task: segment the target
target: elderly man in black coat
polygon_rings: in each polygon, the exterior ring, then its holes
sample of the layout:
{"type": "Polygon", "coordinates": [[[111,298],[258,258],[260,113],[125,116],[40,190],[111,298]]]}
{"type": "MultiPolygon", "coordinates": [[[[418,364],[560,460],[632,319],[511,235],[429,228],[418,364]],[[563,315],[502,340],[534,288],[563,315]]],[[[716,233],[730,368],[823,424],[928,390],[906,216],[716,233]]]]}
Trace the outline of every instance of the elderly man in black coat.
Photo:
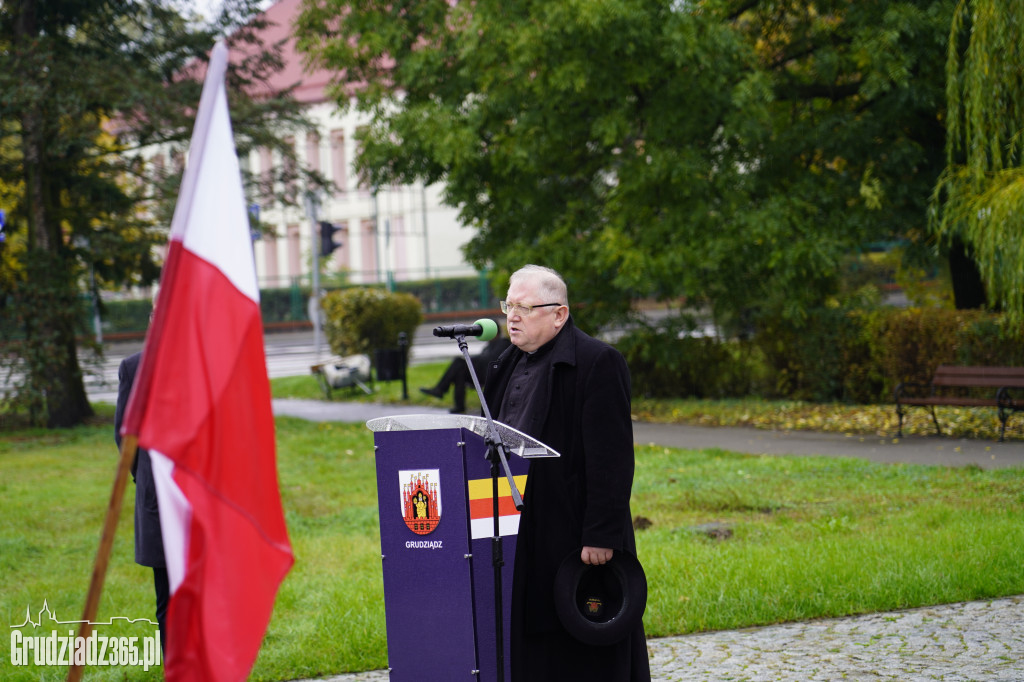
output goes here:
{"type": "Polygon", "coordinates": [[[620,352],[576,329],[569,311],[566,285],[556,271],[529,264],[512,275],[503,309],[512,346],[489,366],[484,394],[497,419],[532,436],[560,452],[562,457],[531,460],[524,496],[525,507],[520,520],[513,577],[510,662],[514,682],[577,681],[650,681],[649,663],[642,623],[622,641],[606,646],[591,646],[574,639],[559,622],[554,599],[554,579],[560,564],[570,551],[578,551],[584,564],[605,564],[617,552],[637,553],[629,505],[634,467],[629,371],[620,352]]]}
{"type": "MultiPolygon", "coordinates": [[[[164,649],[166,617],[170,593],[168,576],[163,546],[156,490],[149,453],[143,449],[138,449],[131,470],[136,487],[134,520],[135,562],[141,565],[153,568],[156,605],[155,611],[160,630],[161,645],[164,649]]],[[[121,442],[121,426],[142,353],[136,353],[122,360],[118,373],[119,381],[118,396],[115,411],[115,441],[120,448],[121,442]]]]}

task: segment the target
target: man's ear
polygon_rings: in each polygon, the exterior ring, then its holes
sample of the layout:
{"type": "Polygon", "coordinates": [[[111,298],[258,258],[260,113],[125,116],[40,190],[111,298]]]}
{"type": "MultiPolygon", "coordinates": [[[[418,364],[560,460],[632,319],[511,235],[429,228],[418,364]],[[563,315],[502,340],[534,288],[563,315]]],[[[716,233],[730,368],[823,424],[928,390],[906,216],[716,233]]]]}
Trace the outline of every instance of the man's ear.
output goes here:
{"type": "Polygon", "coordinates": [[[560,328],[564,324],[568,318],[569,314],[569,310],[567,306],[561,306],[556,308],[555,315],[555,321],[554,323],[556,328],[560,328]]]}

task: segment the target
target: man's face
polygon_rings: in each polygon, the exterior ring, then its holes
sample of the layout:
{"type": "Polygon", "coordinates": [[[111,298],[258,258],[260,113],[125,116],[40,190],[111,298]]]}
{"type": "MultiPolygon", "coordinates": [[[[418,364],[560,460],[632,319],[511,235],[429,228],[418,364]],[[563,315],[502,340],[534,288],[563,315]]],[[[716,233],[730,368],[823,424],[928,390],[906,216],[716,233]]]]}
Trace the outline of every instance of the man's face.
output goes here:
{"type": "Polygon", "coordinates": [[[506,298],[509,307],[506,315],[507,327],[511,343],[527,352],[533,352],[555,337],[568,317],[568,310],[565,305],[535,308],[529,314],[523,315],[511,305],[518,304],[534,306],[552,303],[565,303],[561,301],[544,300],[535,282],[527,277],[518,280],[509,287],[506,298]]]}

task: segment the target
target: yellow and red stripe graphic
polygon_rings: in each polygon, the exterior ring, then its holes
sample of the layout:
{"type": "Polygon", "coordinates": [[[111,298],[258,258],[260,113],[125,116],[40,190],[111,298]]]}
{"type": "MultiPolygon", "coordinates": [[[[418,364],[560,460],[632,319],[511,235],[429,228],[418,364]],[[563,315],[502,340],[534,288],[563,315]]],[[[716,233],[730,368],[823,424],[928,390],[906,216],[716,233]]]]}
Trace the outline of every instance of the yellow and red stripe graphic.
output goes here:
{"type": "MultiPolygon", "coordinates": [[[[490,478],[472,479],[467,481],[471,532],[471,539],[493,537],[493,484],[490,478]]],[[[516,535],[518,531],[520,513],[514,506],[508,481],[505,477],[500,477],[498,483],[499,528],[501,536],[516,535]]],[[[520,494],[524,494],[527,478],[526,474],[513,477],[520,494]]]]}

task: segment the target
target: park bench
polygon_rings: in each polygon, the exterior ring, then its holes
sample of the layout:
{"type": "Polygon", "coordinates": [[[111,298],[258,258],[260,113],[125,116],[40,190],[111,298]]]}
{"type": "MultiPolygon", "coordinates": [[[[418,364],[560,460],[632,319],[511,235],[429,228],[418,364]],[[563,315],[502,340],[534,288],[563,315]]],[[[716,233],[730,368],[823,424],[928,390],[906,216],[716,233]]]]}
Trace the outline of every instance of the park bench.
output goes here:
{"type": "Polygon", "coordinates": [[[1003,442],[1008,417],[1012,412],[1024,411],[1024,401],[1019,396],[1015,400],[1010,391],[1024,388],[1024,367],[997,367],[941,365],[936,370],[929,385],[902,381],[895,389],[895,399],[898,418],[898,433],[902,438],[902,425],[906,406],[925,406],[930,408],[937,434],[942,434],[935,412],[935,406],[996,407],[1001,424],[999,441],[1003,442]]]}

